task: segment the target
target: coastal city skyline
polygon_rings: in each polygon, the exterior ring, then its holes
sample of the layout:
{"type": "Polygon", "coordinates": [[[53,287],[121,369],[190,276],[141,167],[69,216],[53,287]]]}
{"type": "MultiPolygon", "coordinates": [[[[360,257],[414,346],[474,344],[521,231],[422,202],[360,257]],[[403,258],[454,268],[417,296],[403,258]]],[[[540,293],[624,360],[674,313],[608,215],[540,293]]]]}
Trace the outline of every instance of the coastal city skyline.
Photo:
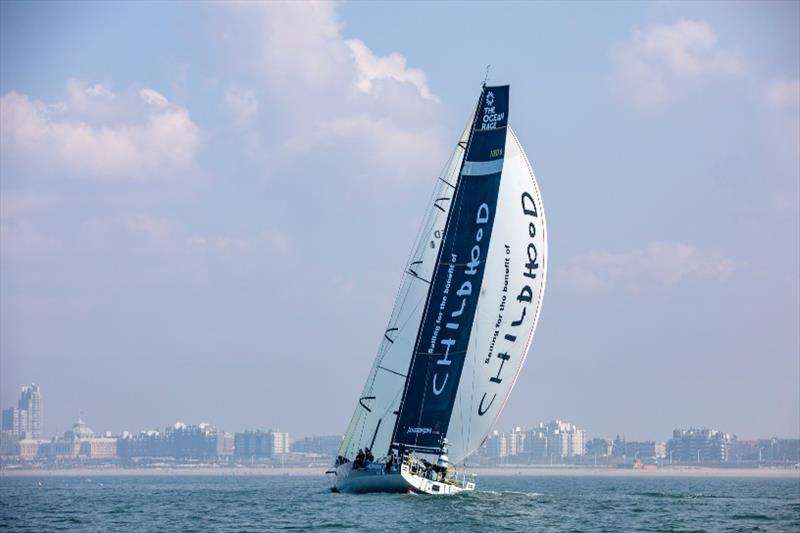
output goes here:
{"type": "MultiPolygon", "coordinates": [[[[256,466],[306,467],[331,463],[339,451],[344,435],[320,435],[293,437],[286,431],[259,428],[233,432],[206,422],[195,424],[176,422],[164,428],[119,433],[96,432],[80,417],[62,434],[49,439],[41,438],[42,396],[38,385],[23,386],[18,406],[3,410],[0,432],[0,462],[7,468],[58,468],[120,466],[124,468],[158,468],[170,463],[176,466],[256,466]]],[[[589,435],[582,427],[557,419],[516,427],[510,431],[494,430],[464,463],[474,466],[532,465],[553,466],[581,466],[651,469],[698,465],[721,467],[725,465],[749,468],[767,466],[788,468],[800,464],[800,438],[739,439],[735,434],[705,427],[675,428],[669,440],[631,440],[617,434],[613,439],[589,435]]]]}
{"type": "MultiPolygon", "coordinates": [[[[12,436],[17,439],[46,441],[61,438],[70,427],[85,426],[92,419],[85,417],[83,411],[75,417],[73,421],[54,430],[43,430],[43,397],[41,388],[36,383],[20,386],[21,392],[17,405],[2,409],[2,425],[1,429],[6,436],[12,436]]],[[[557,417],[538,417],[536,422],[530,421],[518,421],[510,426],[501,426],[495,427],[489,438],[519,432],[542,431],[546,424],[541,420],[549,420],[548,424],[563,426],[561,430],[569,432],[579,432],[578,447],[585,452],[587,444],[593,440],[617,440],[637,442],[666,442],[670,435],[674,436],[678,427],[702,430],[740,438],[734,428],[727,428],[723,433],[711,427],[719,427],[714,424],[685,424],[665,430],[663,434],[651,435],[641,438],[632,438],[620,429],[604,432],[587,432],[585,422],[581,421],[580,426],[563,422],[557,417]]],[[[189,421],[189,425],[197,427],[209,426],[231,434],[255,431],[274,431],[285,436],[285,443],[279,448],[288,450],[290,434],[304,439],[338,435],[334,432],[307,430],[298,433],[283,431],[281,427],[274,424],[255,425],[251,424],[244,427],[231,427],[210,419],[189,421]]],[[[120,423],[114,431],[104,427],[96,434],[111,437],[142,434],[172,427],[186,426],[186,419],[179,418],[169,422],[135,428],[120,423]]],[[[753,440],[784,439],[800,441],[800,436],[778,434],[747,436],[742,440],[753,440]]],[[[565,450],[573,445],[564,443],[565,450]]]]}
{"type": "MultiPolygon", "coordinates": [[[[182,420],[194,420],[198,423],[216,421],[215,424],[238,431],[258,427],[262,428],[275,427],[290,429],[292,434],[314,435],[335,434],[344,424],[328,424],[329,429],[308,427],[298,423],[282,425],[266,419],[262,422],[255,424],[246,422],[238,425],[227,423],[224,415],[220,417],[186,416],[177,413],[173,416],[163,414],[160,421],[138,426],[112,417],[96,425],[103,428],[103,432],[118,434],[127,431],[140,431],[165,427],[182,420]]],[[[32,383],[13,389],[22,391],[23,398],[33,395],[39,410],[35,416],[26,412],[13,414],[10,410],[24,411],[22,398],[0,404],[4,417],[16,417],[36,430],[36,438],[48,438],[57,437],[78,418],[95,419],[91,404],[89,406],[81,405],[75,410],[64,409],[63,401],[56,404],[60,406],[58,419],[51,417],[51,424],[57,428],[52,432],[43,424],[42,407],[41,393],[38,383],[32,383]],[[29,422],[35,420],[35,425],[29,422]]],[[[593,435],[630,437],[635,440],[666,438],[673,429],[667,429],[659,433],[646,434],[631,425],[614,428],[598,428],[578,412],[566,417],[559,414],[556,409],[543,409],[534,409],[537,414],[531,417],[537,420],[556,420],[560,417],[580,421],[582,426],[589,427],[593,435]]],[[[770,432],[757,434],[736,428],[732,432],[748,438],[762,438],[766,436],[784,438],[799,438],[800,433],[794,432],[790,426],[770,432]]],[[[692,420],[673,423],[671,427],[705,427],[709,421],[696,418],[692,420]]],[[[519,419],[513,420],[504,415],[500,419],[495,429],[520,427],[519,419]]],[[[712,424],[718,427],[722,424],[712,424]]]]}

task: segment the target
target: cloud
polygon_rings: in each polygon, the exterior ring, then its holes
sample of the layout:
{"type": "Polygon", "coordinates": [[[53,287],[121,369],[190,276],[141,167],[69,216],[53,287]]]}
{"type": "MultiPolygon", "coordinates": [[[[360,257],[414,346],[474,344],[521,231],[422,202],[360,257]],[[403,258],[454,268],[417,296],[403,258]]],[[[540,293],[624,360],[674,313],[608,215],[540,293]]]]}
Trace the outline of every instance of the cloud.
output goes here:
{"type": "Polygon", "coordinates": [[[432,94],[427,84],[426,74],[420,69],[406,67],[406,58],[398,53],[394,53],[383,57],[377,57],[360,39],[352,39],[345,42],[353,54],[358,75],[357,88],[368,95],[374,92],[377,81],[390,79],[403,83],[409,83],[416,87],[421,97],[438,102],[438,98],[432,94]]]}
{"type": "Polygon", "coordinates": [[[144,212],[108,216],[94,215],[84,219],[73,228],[56,227],[23,216],[5,217],[0,221],[0,254],[7,258],[17,258],[34,255],[54,254],[61,258],[73,258],[82,255],[100,260],[127,254],[144,254],[152,257],[153,262],[167,268],[179,258],[202,252],[208,255],[225,256],[237,253],[260,254],[284,257],[292,256],[297,249],[291,235],[279,229],[273,228],[260,231],[250,236],[237,237],[212,233],[206,234],[189,231],[185,226],[170,217],[144,212]]]}
{"type": "Polygon", "coordinates": [[[673,285],[689,277],[708,277],[723,279],[732,273],[737,266],[735,262],[719,255],[706,253],[687,244],[654,241],[648,244],[645,249],[619,253],[604,251],[596,251],[578,256],[569,261],[568,266],[556,274],[557,278],[573,288],[590,290],[607,288],[616,283],[620,283],[630,286],[645,282],[655,282],[662,285],[673,285]]]}
{"type": "Polygon", "coordinates": [[[63,242],[56,237],[47,233],[30,221],[24,220],[11,221],[3,220],[0,224],[0,254],[4,257],[13,257],[36,256],[44,254],[60,252],[63,248],[63,242]]]}
{"type": "Polygon", "coordinates": [[[327,2],[268,2],[226,5],[233,15],[230,36],[226,43],[234,60],[244,62],[242,75],[255,79],[248,92],[225,92],[226,107],[240,119],[249,118],[248,142],[256,138],[260,144],[259,150],[242,142],[249,153],[270,159],[270,170],[283,163],[284,167],[302,167],[310,173],[308,153],[322,149],[329,150],[324,157],[335,157],[324,170],[336,167],[348,176],[370,176],[397,183],[433,174],[447,156],[448,147],[439,101],[428,85],[426,75],[421,69],[410,67],[406,58],[398,52],[377,56],[362,39],[344,39],[334,4],[327,2]],[[257,103],[269,111],[253,121],[257,103]],[[354,164],[359,166],[358,171],[348,171],[354,164]]]}
{"type": "Polygon", "coordinates": [[[167,100],[164,96],[153,90],[148,88],[142,88],[138,92],[143,101],[149,105],[159,108],[166,108],[169,104],[167,100]]]}
{"type": "Polygon", "coordinates": [[[237,252],[267,252],[284,256],[293,253],[294,245],[290,236],[281,230],[268,229],[249,237],[235,237],[216,234],[205,234],[188,231],[185,227],[173,219],[148,213],[140,212],[129,215],[89,220],[86,228],[99,226],[110,228],[110,232],[103,231],[102,239],[110,248],[122,243],[126,246],[133,244],[159,248],[172,254],[200,251],[222,254],[237,252]]]}
{"type": "Polygon", "coordinates": [[[41,193],[35,194],[30,192],[5,190],[0,195],[0,220],[20,219],[35,213],[40,212],[50,207],[58,201],[53,196],[41,193]]]}
{"type": "Polygon", "coordinates": [[[184,238],[184,242],[192,249],[222,253],[251,251],[255,249],[263,249],[277,256],[288,256],[294,253],[295,247],[292,238],[284,232],[277,230],[267,230],[253,238],[248,239],[242,238],[234,238],[216,235],[205,235],[193,234],[184,238]]]}
{"type": "Polygon", "coordinates": [[[232,116],[235,123],[240,126],[245,126],[255,117],[260,108],[259,103],[254,91],[232,87],[226,90],[224,98],[225,102],[225,107],[232,116]]]}
{"type": "Polygon", "coordinates": [[[773,109],[780,110],[796,111],[800,110],[800,81],[796,80],[777,79],[768,83],[765,88],[765,99],[768,106],[773,109]]]}
{"type": "Polygon", "coordinates": [[[126,217],[123,221],[123,226],[133,233],[144,236],[152,242],[166,242],[173,241],[180,232],[180,228],[175,222],[163,217],[156,217],[141,213],[136,213],[126,217]]]}
{"type": "Polygon", "coordinates": [[[67,83],[64,100],[48,104],[11,90],[0,98],[0,114],[2,118],[0,129],[0,145],[4,154],[4,166],[12,163],[22,169],[44,169],[77,177],[97,179],[150,179],[185,169],[192,164],[199,140],[199,129],[192,121],[187,109],[170,103],[163,95],[149,88],[118,95],[102,84],[90,85],[83,81],[71,80],[67,83]]]}
{"type": "Polygon", "coordinates": [[[638,107],[658,107],[666,102],[680,82],[690,79],[713,75],[736,75],[743,71],[743,62],[738,52],[719,49],[717,45],[717,36],[712,27],[703,21],[680,20],[672,25],[655,24],[642,29],[635,29],[628,41],[612,46],[611,55],[614,65],[613,84],[619,92],[631,98],[638,107]]]}

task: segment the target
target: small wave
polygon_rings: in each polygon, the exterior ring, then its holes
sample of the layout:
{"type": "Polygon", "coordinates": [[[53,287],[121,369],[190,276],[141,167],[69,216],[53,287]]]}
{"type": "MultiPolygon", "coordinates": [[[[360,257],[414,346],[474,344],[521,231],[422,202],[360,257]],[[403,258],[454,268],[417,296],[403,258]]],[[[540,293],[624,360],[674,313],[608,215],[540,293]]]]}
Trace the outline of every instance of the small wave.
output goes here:
{"type": "Polygon", "coordinates": [[[740,514],[732,515],[732,519],[739,520],[755,520],[770,521],[774,521],[775,518],[763,514],[755,513],[746,513],[740,514]]]}
{"type": "Polygon", "coordinates": [[[642,492],[638,493],[635,493],[634,496],[640,496],[652,498],[662,498],[681,499],[690,498],[692,495],[661,492],[642,492]]]}
{"type": "Polygon", "coordinates": [[[732,496],[709,494],[687,493],[679,493],[659,492],[647,491],[645,492],[633,493],[634,496],[639,496],[653,498],[682,499],[730,499],[734,497],[732,496]]]}
{"type": "MultiPolygon", "coordinates": [[[[479,491],[474,491],[473,495],[477,496],[482,494],[485,495],[510,496],[539,497],[544,496],[544,494],[536,492],[514,491],[504,491],[484,490],[479,491]]],[[[467,494],[466,492],[461,494],[467,494]]]]}

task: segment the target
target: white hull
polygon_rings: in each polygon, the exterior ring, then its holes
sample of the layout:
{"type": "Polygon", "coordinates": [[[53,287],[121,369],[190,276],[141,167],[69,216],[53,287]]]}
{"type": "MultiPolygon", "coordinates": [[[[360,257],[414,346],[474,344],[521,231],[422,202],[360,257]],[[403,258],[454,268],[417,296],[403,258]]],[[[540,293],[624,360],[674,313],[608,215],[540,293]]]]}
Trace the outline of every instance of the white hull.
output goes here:
{"type": "MultiPolygon", "coordinates": [[[[369,468],[365,470],[353,470],[351,462],[338,466],[332,473],[332,488],[335,492],[358,493],[378,492],[399,493],[416,493],[450,495],[465,491],[474,490],[475,484],[471,482],[457,483],[449,483],[433,480],[411,473],[409,466],[404,464],[399,472],[395,471],[387,473],[384,468],[369,468]]],[[[373,465],[377,467],[382,467],[382,465],[373,465]]]]}

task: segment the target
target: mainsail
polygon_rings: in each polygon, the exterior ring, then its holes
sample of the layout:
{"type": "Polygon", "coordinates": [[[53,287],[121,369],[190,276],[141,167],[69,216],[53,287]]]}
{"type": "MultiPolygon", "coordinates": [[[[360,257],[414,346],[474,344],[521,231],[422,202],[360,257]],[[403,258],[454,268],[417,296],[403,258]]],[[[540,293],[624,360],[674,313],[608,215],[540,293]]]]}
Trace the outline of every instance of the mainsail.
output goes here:
{"type": "Polygon", "coordinates": [[[525,359],[538,316],[544,287],[546,248],[544,213],[532,170],[514,133],[507,127],[509,86],[484,87],[475,113],[439,179],[427,214],[410,257],[394,309],[377,356],[339,453],[352,459],[357,449],[368,448],[377,452],[399,446],[425,453],[438,453],[446,436],[451,460],[458,463],[479,447],[498,417],[525,359]]]}
{"type": "Polygon", "coordinates": [[[448,428],[479,300],[488,251],[491,240],[501,176],[508,115],[508,86],[484,88],[474,121],[454,200],[453,211],[447,222],[444,236],[416,343],[392,444],[433,453],[440,449],[448,428]]]}
{"type": "Polygon", "coordinates": [[[353,459],[358,449],[388,450],[396,418],[422,316],[446,222],[452,207],[452,202],[473,120],[472,115],[451,155],[437,179],[415,242],[412,248],[390,318],[381,340],[376,357],[358,402],[339,451],[339,455],[353,459]]]}

